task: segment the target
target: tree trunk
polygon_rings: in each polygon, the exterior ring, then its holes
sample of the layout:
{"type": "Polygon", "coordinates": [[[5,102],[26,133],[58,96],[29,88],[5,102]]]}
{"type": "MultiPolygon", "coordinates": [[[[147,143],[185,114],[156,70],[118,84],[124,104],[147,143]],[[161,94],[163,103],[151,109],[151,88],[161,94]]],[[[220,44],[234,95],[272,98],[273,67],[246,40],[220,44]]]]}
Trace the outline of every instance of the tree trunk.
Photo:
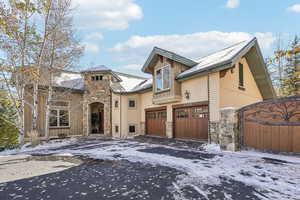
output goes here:
{"type": "Polygon", "coordinates": [[[37,128],[38,111],[38,84],[36,81],[33,86],[33,101],[32,118],[32,131],[39,131],[37,130],[38,126],[37,128]]]}
{"type": "Polygon", "coordinates": [[[53,89],[52,84],[53,74],[51,70],[50,71],[50,82],[48,91],[47,102],[46,108],[45,125],[45,136],[48,140],[49,136],[49,129],[50,113],[50,109],[53,93],[53,89]]]}

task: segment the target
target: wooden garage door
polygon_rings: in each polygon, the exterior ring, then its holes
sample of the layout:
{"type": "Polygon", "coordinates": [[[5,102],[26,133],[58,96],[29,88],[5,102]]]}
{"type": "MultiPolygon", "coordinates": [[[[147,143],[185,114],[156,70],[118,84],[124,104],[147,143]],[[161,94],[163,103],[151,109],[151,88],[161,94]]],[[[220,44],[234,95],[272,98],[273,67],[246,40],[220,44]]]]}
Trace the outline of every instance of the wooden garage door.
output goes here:
{"type": "Polygon", "coordinates": [[[152,136],[158,136],[165,137],[166,135],[166,122],[167,114],[166,109],[161,109],[163,110],[147,111],[146,114],[146,134],[152,136]]]}
{"type": "Polygon", "coordinates": [[[208,107],[209,106],[206,105],[202,106],[188,107],[178,108],[174,109],[174,116],[175,124],[174,129],[175,137],[177,138],[190,139],[194,139],[207,140],[208,138],[208,107]]]}

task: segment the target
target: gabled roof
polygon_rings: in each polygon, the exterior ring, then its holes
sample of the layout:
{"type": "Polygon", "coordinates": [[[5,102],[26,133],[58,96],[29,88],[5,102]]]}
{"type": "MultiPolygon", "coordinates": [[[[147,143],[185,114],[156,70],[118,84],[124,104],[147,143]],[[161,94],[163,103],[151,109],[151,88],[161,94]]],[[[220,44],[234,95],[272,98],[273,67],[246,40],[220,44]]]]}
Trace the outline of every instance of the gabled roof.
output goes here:
{"type": "Polygon", "coordinates": [[[258,87],[262,95],[264,100],[269,99],[276,97],[276,93],[275,92],[264,60],[258,43],[256,38],[252,38],[251,40],[241,42],[232,46],[202,58],[197,61],[199,64],[183,72],[176,77],[177,81],[182,81],[186,80],[200,76],[205,75],[226,69],[232,68],[237,61],[243,57],[247,59],[251,71],[258,87]]]}
{"type": "Polygon", "coordinates": [[[107,71],[111,71],[111,69],[110,69],[104,65],[100,65],[98,66],[89,68],[85,70],[81,71],[81,72],[85,73],[86,72],[98,72],[107,71]]]}
{"type": "Polygon", "coordinates": [[[248,52],[250,48],[254,46],[255,42],[256,44],[258,39],[254,38],[253,39],[241,42],[227,48],[226,48],[197,60],[197,65],[183,72],[177,76],[177,80],[178,80],[197,74],[221,67],[229,66],[230,67],[238,61],[244,54],[248,52]]]}
{"type": "Polygon", "coordinates": [[[158,59],[158,55],[168,58],[177,62],[185,65],[189,67],[192,67],[198,64],[198,63],[192,60],[185,57],[179,55],[173,52],[169,51],[156,47],[154,47],[148,58],[143,66],[142,71],[146,73],[150,73],[149,68],[154,65],[157,61],[158,59]]]}

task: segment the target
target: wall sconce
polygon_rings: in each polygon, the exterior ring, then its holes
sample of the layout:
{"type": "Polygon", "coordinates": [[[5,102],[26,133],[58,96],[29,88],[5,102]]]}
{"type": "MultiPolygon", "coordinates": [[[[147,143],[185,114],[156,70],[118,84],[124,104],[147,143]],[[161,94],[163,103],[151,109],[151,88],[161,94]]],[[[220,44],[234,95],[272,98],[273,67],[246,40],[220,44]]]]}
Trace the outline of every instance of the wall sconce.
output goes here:
{"type": "Polygon", "coordinates": [[[184,94],[185,94],[185,98],[188,99],[190,98],[190,93],[187,89],[184,94]]]}

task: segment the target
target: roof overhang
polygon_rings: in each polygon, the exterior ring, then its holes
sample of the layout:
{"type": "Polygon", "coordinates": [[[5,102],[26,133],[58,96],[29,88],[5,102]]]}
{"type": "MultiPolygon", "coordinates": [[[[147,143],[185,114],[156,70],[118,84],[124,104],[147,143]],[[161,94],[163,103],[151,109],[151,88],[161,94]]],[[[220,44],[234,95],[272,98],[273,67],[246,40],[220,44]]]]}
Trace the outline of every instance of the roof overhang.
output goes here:
{"type": "Polygon", "coordinates": [[[261,93],[264,100],[275,98],[276,94],[274,89],[264,60],[258,43],[256,38],[252,39],[245,47],[230,59],[225,61],[199,70],[192,73],[187,74],[184,76],[179,76],[175,79],[181,82],[194,78],[206,75],[234,67],[235,63],[239,61],[243,57],[245,57],[249,65],[252,74],[261,93]]]}
{"type": "Polygon", "coordinates": [[[158,60],[159,59],[159,55],[187,66],[190,67],[192,67],[198,64],[198,63],[192,60],[179,55],[169,51],[156,47],[155,46],[143,66],[142,71],[145,73],[151,73],[151,72],[150,68],[154,66],[158,60]]]}

